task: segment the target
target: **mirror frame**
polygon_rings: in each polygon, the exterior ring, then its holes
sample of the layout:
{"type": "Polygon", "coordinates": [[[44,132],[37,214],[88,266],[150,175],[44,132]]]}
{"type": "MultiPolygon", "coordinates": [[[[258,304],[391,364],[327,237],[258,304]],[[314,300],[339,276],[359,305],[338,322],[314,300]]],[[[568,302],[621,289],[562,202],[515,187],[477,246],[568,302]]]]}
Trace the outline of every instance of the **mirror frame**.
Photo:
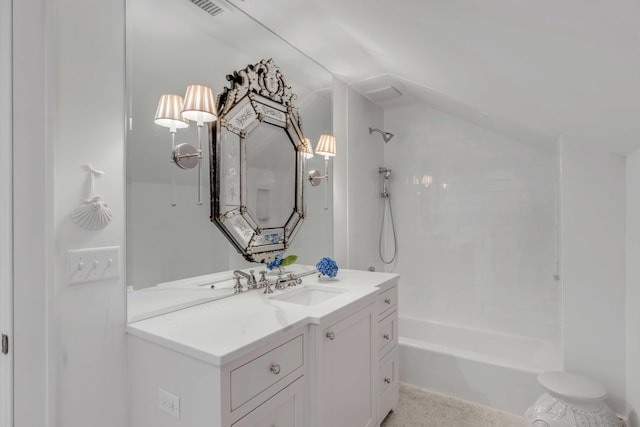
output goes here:
{"type": "Polygon", "coordinates": [[[210,151],[211,220],[245,259],[252,262],[268,263],[278,254],[286,250],[300,228],[306,215],[304,204],[304,138],[301,119],[298,110],[293,103],[297,97],[287,83],[272,59],[264,59],[254,65],[250,64],[244,69],[235,72],[226,77],[230,84],[218,98],[216,104],[219,119],[209,125],[210,151]],[[246,194],[246,146],[247,138],[255,128],[261,124],[272,125],[283,129],[283,135],[287,135],[295,152],[295,195],[291,213],[286,223],[279,227],[260,228],[252,211],[247,208],[246,194]],[[230,132],[239,136],[239,205],[227,211],[220,185],[225,162],[221,155],[224,142],[224,132],[230,132]]]}

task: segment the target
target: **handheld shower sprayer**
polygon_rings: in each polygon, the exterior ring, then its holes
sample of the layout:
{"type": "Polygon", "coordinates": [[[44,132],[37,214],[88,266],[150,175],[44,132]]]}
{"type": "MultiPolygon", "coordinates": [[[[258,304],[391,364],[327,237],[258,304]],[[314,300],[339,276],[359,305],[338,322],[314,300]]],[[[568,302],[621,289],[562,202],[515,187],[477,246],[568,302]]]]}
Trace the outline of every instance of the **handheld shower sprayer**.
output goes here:
{"type": "Polygon", "coordinates": [[[389,180],[392,170],[384,167],[379,167],[379,174],[384,174],[384,178],[385,180],[389,180]]]}
{"type": "Polygon", "coordinates": [[[383,175],[382,191],[380,194],[382,198],[389,198],[390,195],[389,190],[389,182],[391,175],[392,170],[384,167],[379,167],[379,174],[383,175]]]}
{"type": "Polygon", "coordinates": [[[384,131],[376,128],[373,128],[369,127],[369,133],[372,134],[373,132],[377,132],[381,134],[385,143],[388,143],[394,136],[394,134],[389,132],[384,131]]]}

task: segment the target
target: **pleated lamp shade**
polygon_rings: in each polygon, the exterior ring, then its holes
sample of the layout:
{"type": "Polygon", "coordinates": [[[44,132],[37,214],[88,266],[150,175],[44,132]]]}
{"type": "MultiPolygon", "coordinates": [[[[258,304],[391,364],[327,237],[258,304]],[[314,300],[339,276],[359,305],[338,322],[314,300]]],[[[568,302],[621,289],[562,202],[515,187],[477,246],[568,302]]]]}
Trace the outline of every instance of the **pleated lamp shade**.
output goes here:
{"type": "Polygon", "coordinates": [[[303,143],[303,148],[302,153],[305,159],[309,159],[313,157],[314,157],[314,154],[311,144],[310,140],[308,138],[304,138],[303,143]]]}
{"type": "Polygon", "coordinates": [[[316,154],[320,154],[327,157],[331,157],[336,156],[336,146],[335,137],[331,135],[326,135],[322,134],[320,138],[315,150],[316,154]]]}
{"type": "Polygon", "coordinates": [[[215,107],[212,89],[203,85],[190,85],[187,88],[183,105],[182,106],[182,115],[184,118],[198,122],[199,127],[203,122],[211,122],[216,120],[217,116],[215,112],[215,107]]]}
{"type": "Polygon", "coordinates": [[[183,103],[183,99],[181,96],[172,94],[165,94],[160,97],[155,116],[154,122],[158,125],[169,128],[174,131],[179,128],[185,128],[189,126],[189,121],[181,116],[181,112],[183,103]]]}

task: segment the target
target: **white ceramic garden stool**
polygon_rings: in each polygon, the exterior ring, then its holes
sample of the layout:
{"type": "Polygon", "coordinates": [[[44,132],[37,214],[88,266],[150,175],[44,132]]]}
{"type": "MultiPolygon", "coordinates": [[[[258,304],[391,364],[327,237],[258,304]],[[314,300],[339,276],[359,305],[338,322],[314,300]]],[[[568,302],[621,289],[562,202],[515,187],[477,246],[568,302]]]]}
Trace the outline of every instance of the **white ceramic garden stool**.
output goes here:
{"type": "Polygon", "coordinates": [[[601,384],[584,377],[564,372],[547,372],[538,375],[538,382],[547,391],[539,397],[533,406],[525,412],[526,426],[532,427],[621,427],[619,419],[604,402],[608,392],[601,384]]]}

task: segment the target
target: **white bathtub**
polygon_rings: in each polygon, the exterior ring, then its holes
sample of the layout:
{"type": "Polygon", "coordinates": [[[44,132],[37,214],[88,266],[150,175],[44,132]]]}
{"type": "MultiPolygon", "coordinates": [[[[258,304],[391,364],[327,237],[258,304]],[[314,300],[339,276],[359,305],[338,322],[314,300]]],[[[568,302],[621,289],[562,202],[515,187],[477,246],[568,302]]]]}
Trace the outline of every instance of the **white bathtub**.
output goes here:
{"type": "Polygon", "coordinates": [[[551,342],[523,337],[506,335],[485,331],[468,329],[422,320],[401,317],[399,321],[400,369],[400,380],[409,384],[517,414],[523,414],[526,408],[532,404],[542,391],[536,380],[536,375],[544,371],[561,369],[559,352],[551,342]]]}

